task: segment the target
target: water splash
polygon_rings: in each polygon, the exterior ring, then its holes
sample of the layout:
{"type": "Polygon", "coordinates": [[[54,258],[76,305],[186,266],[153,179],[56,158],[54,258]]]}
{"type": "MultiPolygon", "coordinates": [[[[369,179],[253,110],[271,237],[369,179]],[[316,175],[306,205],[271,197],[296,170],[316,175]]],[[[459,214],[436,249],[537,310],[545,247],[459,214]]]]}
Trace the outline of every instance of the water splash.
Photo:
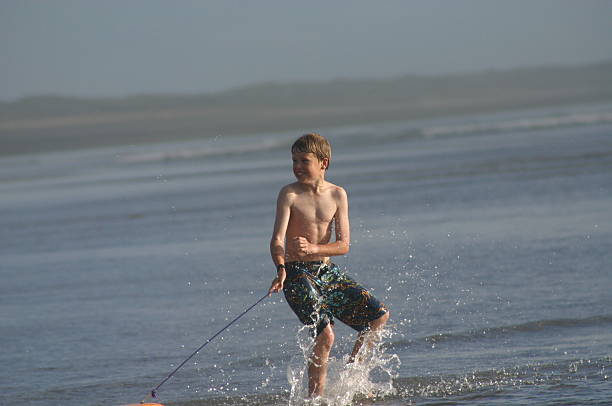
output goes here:
{"type": "MultiPolygon", "coordinates": [[[[309,329],[306,325],[298,331],[297,337],[300,353],[291,358],[287,372],[287,377],[291,388],[290,393],[289,406],[319,405],[336,406],[345,406],[358,399],[379,398],[396,394],[396,389],[394,385],[401,362],[397,355],[388,353],[383,341],[376,342],[371,346],[364,344],[356,357],[356,362],[349,362],[349,354],[339,357],[330,356],[328,363],[328,369],[325,393],[322,397],[308,398],[308,361],[312,353],[314,342],[309,333],[309,329]]],[[[386,330],[381,333],[383,339],[391,336],[390,330],[386,330]]]]}

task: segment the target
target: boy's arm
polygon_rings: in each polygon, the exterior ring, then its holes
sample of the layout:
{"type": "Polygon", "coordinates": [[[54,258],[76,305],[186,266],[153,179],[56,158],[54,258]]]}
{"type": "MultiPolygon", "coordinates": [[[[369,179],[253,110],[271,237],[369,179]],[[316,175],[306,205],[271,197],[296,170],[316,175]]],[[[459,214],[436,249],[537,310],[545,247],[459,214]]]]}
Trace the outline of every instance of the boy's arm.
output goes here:
{"type": "Polygon", "coordinates": [[[305,237],[297,237],[297,246],[299,253],[303,255],[316,254],[323,256],[333,256],[344,255],[348,253],[350,248],[350,230],[348,210],[348,199],[345,189],[339,188],[336,195],[337,209],[334,217],[335,225],[335,241],[325,244],[316,244],[310,243],[305,237]]]}
{"type": "Polygon", "coordinates": [[[290,202],[288,194],[284,187],[279,193],[277,200],[276,216],[273,233],[270,243],[270,252],[274,263],[277,269],[277,276],[273,281],[269,290],[269,293],[276,292],[282,290],[286,274],[285,267],[278,267],[285,264],[285,240],[286,232],[290,216],[290,202]]]}

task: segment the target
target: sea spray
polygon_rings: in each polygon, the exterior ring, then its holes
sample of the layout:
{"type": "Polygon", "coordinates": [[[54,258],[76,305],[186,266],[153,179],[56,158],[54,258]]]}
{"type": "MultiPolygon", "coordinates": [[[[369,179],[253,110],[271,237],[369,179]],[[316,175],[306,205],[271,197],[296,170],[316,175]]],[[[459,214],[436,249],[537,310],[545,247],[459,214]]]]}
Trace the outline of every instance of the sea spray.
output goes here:
{"type": "MultiPolygon", "coordinates": [[[[308,365],[314,345],[314,340],[310,335],[310,329],[305,326],[298,330],[297,339],[300,352],[291,358],[288,367],[287,376],[290,387],[290,393],[289,406],[315,405],[342,406],[350,404],[354,399],[389,396],[395,394],[394,380],[398,375],[400,360],[396,354],[388,354],[384,342],[379,340],[372,345],[364,344],[356,358],[355,362],[349,362],[349,354],[339,357],[330,356],[328,362],[328,368],[325,392],[323,396],[313,399],[308,398],[308,365]]],[[[384,338],[392,336],[388,329],[379,334],[384,338]]]]}

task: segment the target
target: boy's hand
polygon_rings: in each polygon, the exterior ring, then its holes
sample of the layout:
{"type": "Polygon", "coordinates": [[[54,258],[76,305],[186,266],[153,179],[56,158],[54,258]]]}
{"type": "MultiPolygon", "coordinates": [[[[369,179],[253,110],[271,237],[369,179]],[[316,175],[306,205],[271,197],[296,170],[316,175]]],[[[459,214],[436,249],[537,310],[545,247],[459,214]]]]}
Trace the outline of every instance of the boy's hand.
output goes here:
{"type": "Polygon", "coordinates": [[[312,254],[316,253],[316,245],[311,243],[304,237],[295,237],[293,241],[295,251],[297,252],[298,256],[303,257],[312,254]]]}
{"type": "Polygon", "coordinates": [[[285,271],[281,271],[275,279],[273,280],[269,290],[268,295],[271,295],[272,293],[281,291],[283,289],[285,278],[286,280],[286,275],[285,271]]]}

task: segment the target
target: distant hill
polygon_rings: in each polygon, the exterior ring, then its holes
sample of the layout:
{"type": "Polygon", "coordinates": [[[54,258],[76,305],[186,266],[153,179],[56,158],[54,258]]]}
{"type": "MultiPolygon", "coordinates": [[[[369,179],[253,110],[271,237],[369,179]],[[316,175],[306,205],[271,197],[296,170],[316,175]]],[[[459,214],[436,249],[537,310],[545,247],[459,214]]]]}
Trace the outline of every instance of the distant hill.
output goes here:
{"type": "Polygon", "coordinates": [[[545,66],[442,76],[409,75],[387,79],[341,79],[322,82],[266,83],[247,86],[216,93],[187,95],[175,94],[139,95],[121,98],[82,98],[52,95],[29,97],[10,102],[0,102],[0,141],[3,146],[0,154],[31,152],[96,145],[149,142],[164,140],[284,130],[313,129],[329,126],[386,120],[397,120],[442,115],[492,111],[536,106],[612,100],[612,61],[580,66],[550,67],[545,66]]]}

